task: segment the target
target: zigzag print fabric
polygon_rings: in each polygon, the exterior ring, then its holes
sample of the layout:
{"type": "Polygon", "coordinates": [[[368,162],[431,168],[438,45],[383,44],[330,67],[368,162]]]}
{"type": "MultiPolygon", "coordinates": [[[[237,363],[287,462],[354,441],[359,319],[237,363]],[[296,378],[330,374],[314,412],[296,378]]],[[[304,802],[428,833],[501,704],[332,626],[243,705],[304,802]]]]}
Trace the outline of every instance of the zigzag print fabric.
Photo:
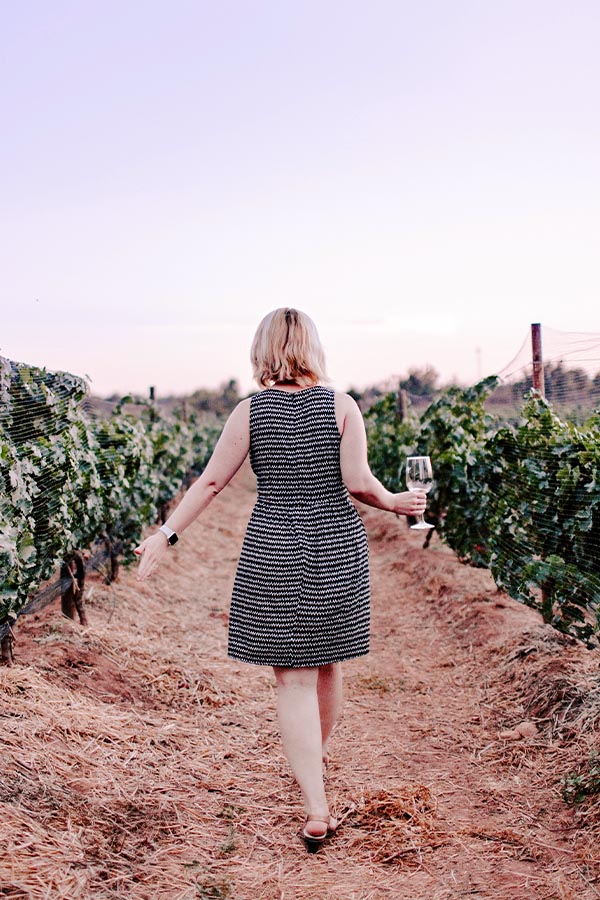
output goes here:
{"type": "Polygon", "coordinates": [[[265,389],[252,397],[250,408],[250,460],[258,482],[258,497],[248,525],[235,578],[230,614],[228,656],[253,664],[290,667],[320,666],[369,653],[370,603],[368,548],[364,525],[343,484],[340,467],[340,439],[335,416],[334,390],[319,385],[294,392],[276,388],[265,389]]]}

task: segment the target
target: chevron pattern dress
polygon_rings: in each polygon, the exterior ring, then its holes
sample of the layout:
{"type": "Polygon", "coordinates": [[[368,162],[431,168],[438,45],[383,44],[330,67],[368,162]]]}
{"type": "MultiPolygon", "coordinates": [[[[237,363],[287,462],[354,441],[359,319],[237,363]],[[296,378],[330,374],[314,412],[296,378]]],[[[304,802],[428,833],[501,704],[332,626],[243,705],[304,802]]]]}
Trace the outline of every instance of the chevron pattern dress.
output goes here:
{"type": "Polygon", "coordinates": [[[320,666],[369,653],[370,600],[368,550],[365,528],[343,484],[340,467],[340,438],[335,415],[334,391],[320,385],[294,392],[273,388],[265,389],[252,397],[250,408],[250,460],[258,482],[258,496],[247,529],[236,574],[230,612],[228,656],[253,664],[289,667],[320,666]]]}

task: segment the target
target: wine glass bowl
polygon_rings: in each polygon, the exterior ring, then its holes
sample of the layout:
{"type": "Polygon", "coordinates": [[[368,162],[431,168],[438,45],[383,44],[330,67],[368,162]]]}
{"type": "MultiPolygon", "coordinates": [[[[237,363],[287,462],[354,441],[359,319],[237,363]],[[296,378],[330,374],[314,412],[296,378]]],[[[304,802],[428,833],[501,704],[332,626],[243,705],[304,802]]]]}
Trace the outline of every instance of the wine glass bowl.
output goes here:
{"type": "MultiPolygon", "coordinates": [[[[407,458],[406,465],[406,484],[409,491],[422,491],[429,492],[433,486],[433,476],[431,460],[429,456],[412,456],[407,458]]],[[[417,522],[410,527],[417,530],[434,528],[435,526],[426,522],[423,514],[417,515],[417,522]]]]}

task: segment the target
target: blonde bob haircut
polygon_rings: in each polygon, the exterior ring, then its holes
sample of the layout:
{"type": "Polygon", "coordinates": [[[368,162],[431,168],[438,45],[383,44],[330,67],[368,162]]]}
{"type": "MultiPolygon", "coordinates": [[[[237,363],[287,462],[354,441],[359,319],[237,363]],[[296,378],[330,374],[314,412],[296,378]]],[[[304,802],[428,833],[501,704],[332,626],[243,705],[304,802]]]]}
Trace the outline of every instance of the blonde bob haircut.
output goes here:
{"type": "Polygon", "coordinates": [[[278,382],[292,382],[308,387],[327,380],[324,353],[315,324],[309,316],[297,309],[282,307],[271,312],[260,322],[253,340],[250,354],[255,379],[262,387],[269,387],[278,382]]]}

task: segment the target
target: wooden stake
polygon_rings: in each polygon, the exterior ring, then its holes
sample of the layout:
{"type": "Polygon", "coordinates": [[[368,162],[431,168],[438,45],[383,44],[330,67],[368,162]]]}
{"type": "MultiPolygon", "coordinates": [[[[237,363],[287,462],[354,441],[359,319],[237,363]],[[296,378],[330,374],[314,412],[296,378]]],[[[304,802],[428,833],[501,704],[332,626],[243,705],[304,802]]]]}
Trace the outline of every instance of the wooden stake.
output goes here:
{"type": "Polygon", "coordinates": [[[153,422],[156,420],[156,406],[155,408],[156,395],[155,386],[149,386],[149,394],[150,416],[150,421],[153,422]]]}
{"type": "Polygon", "coordinates": [[[406,390],[400,388],[398,391],[397,402],[397,412],[399,420],[404,423],[408,417],[408,409],[409,403],[408,398],[408,394],[406,390]]]}
{"type": "Polygon", "coordinates": [[[532,348],[533,370],[533,389],[537,391],[539,395],[543,398],[545,397],[544,370],[543,362],[541,336],[541,323],[535,323],[531,325],[532,348]]]}
{"type": "Polygon", "coordinates": [[[9,624],[7,633],[2,639],[0,643],[0,662],[5,665],[10,666],[14,665],[14,647],[15,639],[13,631],[9,624]]]}
{"type": "Polygon", "coordinates": [[[83,600],[83,595],[85,583],[85,564],[81,553],[76,552],[63,562],[61,569],[61,578],[70,578],[70,583],[68,587],[61,595],[61,606],[63,615],[74,620],[76,609],[81,623],[85,627],[88,623],[87,616],[83,600]]]}
{"type": "Polygon", "coordinates": [[[108,561],[108,569],[105,576],[105,583],[110,584],[118,580],[119,576],[119,550],[123,550],[112,539],[108,533],[104,533],[104,541],[107,553],[108,561]]]}
{"type": "MultiPolygon", "coordinates": [[[[533,388],[541,398],[545,398],[545,386],[540,323],[532,323],[531,327],[532,345],[533,375],[533,388]]],[[[544,623],[551,623],[553,616],[553,600],[551,586],[551,582],[544,582],[541,584],[542,594],[542,615],[544,623]]]]}

